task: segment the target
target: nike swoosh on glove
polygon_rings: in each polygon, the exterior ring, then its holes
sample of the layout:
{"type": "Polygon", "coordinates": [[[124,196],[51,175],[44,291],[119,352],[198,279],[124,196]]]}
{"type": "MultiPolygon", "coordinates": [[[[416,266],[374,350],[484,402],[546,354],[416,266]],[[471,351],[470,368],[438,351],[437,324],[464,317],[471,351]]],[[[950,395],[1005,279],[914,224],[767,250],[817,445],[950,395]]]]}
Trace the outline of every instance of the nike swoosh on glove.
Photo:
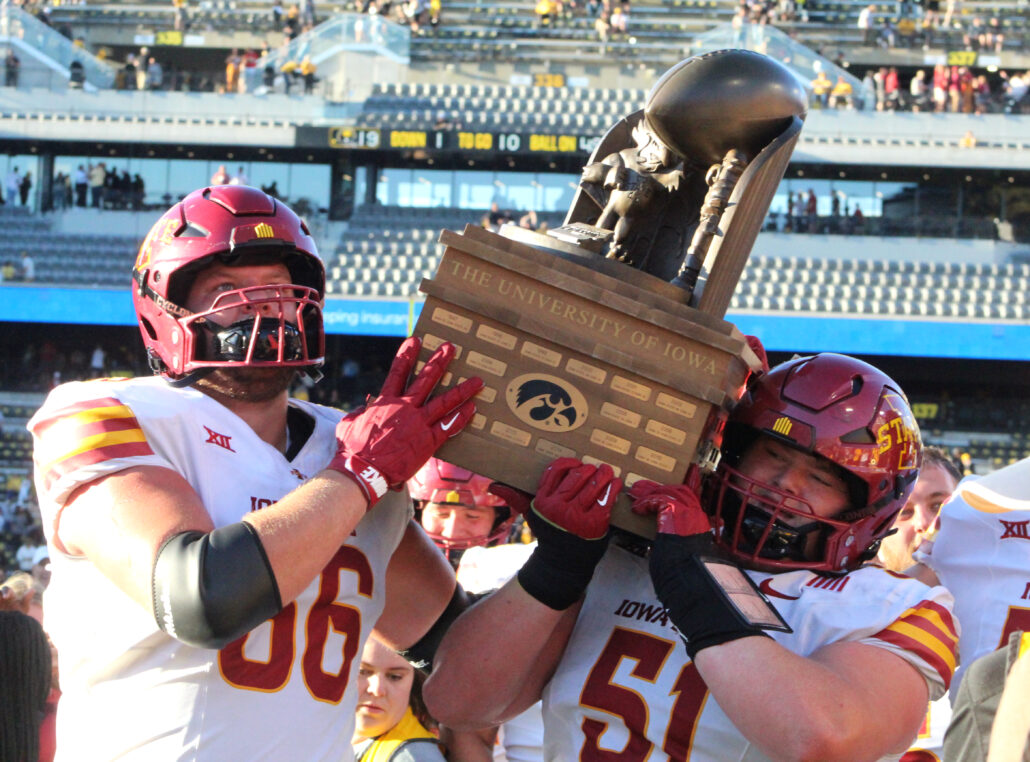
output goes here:
{"type": "Polygon", "coordinates": [[[606,463],[599,466],[585,465],[572,458],[559,458],[547,467],[541,479],[537,494],[525,517],[538,542],[537,547],[517,575],[522,588],[538,601],[555,610],[566,610],[583,595],[597,565],[607,549],[611,509],[623,485],[606,463]]]}
{"type": "Polygon", "coordinates": [[[379,395],[341,420],[336,429],[337,453],[328,467],[353,479],[362,488],[371,508],[389,489],[397,489],[413,476],[446,440],[458,434],[472,418],[476,409],[472,398],[484,387],[481,379],[473,377],[430,400],[430,395],[445,373],[455,354],[454,346],[446,342],[437,349],[408,386],[407,380],[418,358],[422,342],[413,336],[403,343],[395,358],[379,395]]]}

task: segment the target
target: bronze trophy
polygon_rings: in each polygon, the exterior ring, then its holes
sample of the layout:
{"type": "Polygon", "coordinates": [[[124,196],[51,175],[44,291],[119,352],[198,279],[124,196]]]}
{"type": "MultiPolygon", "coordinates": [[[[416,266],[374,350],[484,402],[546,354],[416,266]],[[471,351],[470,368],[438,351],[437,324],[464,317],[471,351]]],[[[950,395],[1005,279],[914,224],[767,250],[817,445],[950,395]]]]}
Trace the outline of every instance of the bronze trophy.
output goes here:
{"type": "MultiPolygon", "coordinates": [[[[438,452],[440,458],[532,493],[544,468],[559,455],[610,464],[628,485],[641,478],[680,484],[694,463],[703,470],[715,468],[722,423],[758,361],[740,332],[723,317],[799,135],[806,109],[805,89],[789,70],[763,55],[740,50],[725,50],[689,58],[668,71],[652,88],[645,107],[610,128],[591,156],[564,224],[546,235],[508,225],[498,234],[470,225],[461,233],[444,230],[439,239],[447,246],[435,276],[420,285],[427,298],[414,333],[424,338],[423,359],[444,340],[457,345],[458,354],[442,386],[479,374],[487,385],[477,399],[478,414],[467,429],[438,452]]],[[[633,515],[624,496],[613,513],[613,524],[647,538],[654,535],[653,520],[633,515]]]]}

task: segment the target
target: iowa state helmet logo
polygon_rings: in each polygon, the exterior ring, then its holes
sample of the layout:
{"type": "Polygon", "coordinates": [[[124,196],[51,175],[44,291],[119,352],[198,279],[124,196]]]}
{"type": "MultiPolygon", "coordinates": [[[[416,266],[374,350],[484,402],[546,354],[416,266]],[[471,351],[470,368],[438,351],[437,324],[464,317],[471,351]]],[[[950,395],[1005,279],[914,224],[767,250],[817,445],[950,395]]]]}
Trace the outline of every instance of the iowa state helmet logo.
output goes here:
{"type": "Polygon", "coordinates": [[[519,420],[536,429],[552,432],[565,432],[574,430],[586,421],[588,414],[588,405],[585,397],[580,391],[565,380],[546,374],[531,373],[519,376],[510,382],[506,391],[506,400],[510,409],[519,420]]]}

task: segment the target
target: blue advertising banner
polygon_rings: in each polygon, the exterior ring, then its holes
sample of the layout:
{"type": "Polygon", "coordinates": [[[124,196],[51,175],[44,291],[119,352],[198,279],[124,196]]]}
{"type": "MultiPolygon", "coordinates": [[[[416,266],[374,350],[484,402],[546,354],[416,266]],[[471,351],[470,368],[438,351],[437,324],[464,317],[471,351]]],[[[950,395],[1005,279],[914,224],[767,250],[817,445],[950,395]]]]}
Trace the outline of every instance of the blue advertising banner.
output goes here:
{"type": "MultiPolygon", "coordinates": [[[[832,351],[853,354],[934,357],[964,359],[1030,360],[1030,324],[971,322],[728,313],[727,319],[737,325],[742,332],[759,336],[768,350],[800,352],[832,351]]],[[[0,321],[46,323],[133,326],[136,322],[130,294],[125,289],[61,288],[24,285],[0,285],[0,321]]],[[[392,300],[328,298],[324,312],[326,331],[331,334],[394,337],[409,336],[422,308],[422,300],[392,300]]]]}

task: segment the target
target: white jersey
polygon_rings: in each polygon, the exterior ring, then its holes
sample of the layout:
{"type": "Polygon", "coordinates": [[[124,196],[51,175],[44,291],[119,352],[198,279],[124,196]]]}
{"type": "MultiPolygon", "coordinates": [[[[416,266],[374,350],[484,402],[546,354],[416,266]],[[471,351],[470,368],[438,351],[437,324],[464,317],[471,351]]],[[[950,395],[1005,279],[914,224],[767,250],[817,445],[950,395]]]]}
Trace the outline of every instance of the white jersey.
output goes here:
{"type": "Polygon", "coordinates": [[[964,671],[975,659],[1004,645],[1013,630],[1030,630],[1030,474],[1030,458],[983,477],[964,479],[940,512],[940,528],[932,544],[924,543],[914,556],[935,572],[941,584],[951,590],[955,598],[955,610],[963,629],[960,645],[960,665],[951,689],[953,699],[964,671]]]}
{"type": "Polygon", "coordinates": [[[943,758],[943,748],[944,736],[950,722],[952,714],[952,709],[949,697],[945,694],[940,698],[929,703],[928,709],[922,725],[912,746],[902,756],[899,762],[941,762],[943,758]]]}
{"type": "MultiPolygon", "coordinates": [[[[316,580],[278,614],[220,651],[189,647],[158,629],[151,613],[125,595],[87,559],[61,553],[51,544],[52,578],[44,602],[47,627],[58,650],[62,692],[57,721],[58,760],[337,760],[350,758],[357,695],[356,676],[361,648],[384,606],[384,582],[387,563],[402,536],[412,510],[407,493],[391,493],[366,516],[316,580]]],[[[290,403],[315,420],[313,433],[292,461],[262,439],[239,417],[209,397],[193,389],[174,389],[159,378],[71,383],[56,388],[29,424],[35,438],[36,483],[47,536],[70,493],[79,485],[133,466],[158,466],[179,472],[196,490],[218,528],[237,522],[250,512],[267,507],[326,467],[335,450],[335,427],[341,412],[297,400],[290,403]]]]}
{"type": "MultiPolygon", "coordinates": [[[[562,659],[544,692],[545,759],[553,762],[604,758],[707,761],[768,759],[740,733],[712,698],[654,592],[646,560],[613,545],[598,566],[562,659]]],[[[841,577],[822,576],[806,571],[775,574],[747,571],[793,629],[793,633],[769,633],[779,644],[804,657],[833,642],[852,641],[887,649],[913,665],[926,680],[931,698],[942,696],[954,669],[957,638],[949,591],[868,566],[841,577]]]]}
{"type": "MultiPolygon", "coordinates": [[[[458,581],[467,592],[475,594],[487,593],[502,586],[515,575],[532,553],[537,545],[533,543],[514,543],[491,547],[473,547],[463,552],[457,571],[458,581]]],[[[536,702],[525,711],[500,726],[493,756],[494,762],[542,762],[544,727],[540,702],[536,702]]]]}

